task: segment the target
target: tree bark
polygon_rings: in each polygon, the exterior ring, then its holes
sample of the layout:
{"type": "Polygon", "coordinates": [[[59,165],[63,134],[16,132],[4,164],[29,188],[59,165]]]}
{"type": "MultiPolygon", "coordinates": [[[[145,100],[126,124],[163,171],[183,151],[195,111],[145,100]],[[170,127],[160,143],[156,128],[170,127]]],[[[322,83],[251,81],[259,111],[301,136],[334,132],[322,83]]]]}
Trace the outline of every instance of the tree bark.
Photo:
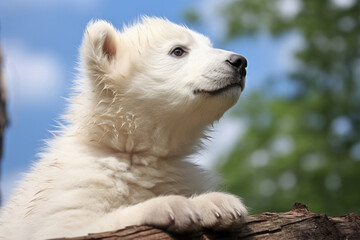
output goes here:
{"type": "Polygon", "coordinates": [[[133,226],[123,229],[111,232],[99,233],[81,237],[71,238],[62,238],[56,240],[117,240],[115,239],[124,240],[136,239],[145,240],[169,240],[178,239],[203,240],[224,239],[271,240],[269,239],[300,240],[309,240],[316,239],[337,240],[341,239],[356,240],[360,240],[360,217],[353,213],[338,217],[329,217],[324,214],[319,214],[311,213],[305,205],[300,203],[295,203],[291,211],[282,213],[264,213],[257,215],[248,216],[246,223],[241,226],[223,231],[213,231],[210,229],[199,232],[178,235],[170,233],[160,229],[149,226],[133,226]]]}

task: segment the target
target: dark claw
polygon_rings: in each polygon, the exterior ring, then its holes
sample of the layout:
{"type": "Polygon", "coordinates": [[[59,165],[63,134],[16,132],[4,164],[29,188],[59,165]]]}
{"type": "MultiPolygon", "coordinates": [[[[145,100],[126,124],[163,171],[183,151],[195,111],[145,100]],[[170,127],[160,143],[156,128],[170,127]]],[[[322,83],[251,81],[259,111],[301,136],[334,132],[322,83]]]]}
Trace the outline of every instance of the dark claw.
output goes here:
{"type": "Polygon", "coordinates": [[[235,210],[238,216],[238,217],[242,217],[242,215],[240,211],[236,209],[237,210],[235,210]]]}
{"type": "Polygon", "coordinates": [[[192,223],[196,223],[196,221],[192,215],[189,216],[189,217],[192,223]]]}
{"type": "Polygon", "coordinates": [[[171,213],[169,213],[170,221],[173,222],[175,221],[175,218],[173,214],[171,213]]]}

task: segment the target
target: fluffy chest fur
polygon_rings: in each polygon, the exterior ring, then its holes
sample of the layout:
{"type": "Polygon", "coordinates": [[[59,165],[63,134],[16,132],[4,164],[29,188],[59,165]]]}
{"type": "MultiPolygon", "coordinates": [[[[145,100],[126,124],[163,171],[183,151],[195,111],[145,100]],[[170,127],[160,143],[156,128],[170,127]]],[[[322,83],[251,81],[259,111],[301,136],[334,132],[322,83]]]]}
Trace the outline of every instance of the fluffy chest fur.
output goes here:
{"type": "Polygon", "coordinates": [[[121,207],[136,204],[161,195],[178,195],[189,196],[211,190],[214,186],[215,178],[191,163],[178,159],[161,159],[151,156],[147,156],[146,153],[136,154],[114,152],[108,149],[100,149],[93,145],[85,143],[73,136],[62,136],[49,144],[50,151],[41,155],[42,160],[33,167],[33,172],[26,175],[21,187],[9,204],[3,211],[3,217],[13,219],[5,227],[12,228],[19,226],[23,229],[19,233],[27,233],[33,228],[35,223],[46,225],[50,224],[48,216],[52,216],[51,223],[55,225],[63,220],[65,215],[69,216],[66,223],[73,229],[77,226],[82,226],[87,223],[89,224],[103,215],[121,207]]]}

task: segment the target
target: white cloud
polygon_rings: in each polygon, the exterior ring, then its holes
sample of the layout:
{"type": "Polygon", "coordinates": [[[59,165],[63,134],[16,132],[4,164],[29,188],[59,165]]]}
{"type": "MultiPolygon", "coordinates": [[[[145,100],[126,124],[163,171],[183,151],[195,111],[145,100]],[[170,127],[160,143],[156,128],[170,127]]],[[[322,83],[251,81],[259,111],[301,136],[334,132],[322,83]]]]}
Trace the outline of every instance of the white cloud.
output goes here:
{"type": "Polygon", "coordinates": [[[242,136],[246,133],[246,124],[244,120],[235,117],[231,117],[226,113],[225,116],[221,119],[219,123],[214,126],[214,131],[210,135],[212,139],[204,144],[206,144],[205,149],[201,151],[195,155],[190,159],[206,169],[211,169],[218,160],[222,157],[229,155],[234,147],[242,136]]]}
{"type": "Polygon", "coordinates": [[[30,49],[25,45],[8,41],[3,42],[5,83],[7,88],[9,102],[12,104],[42,104],[50,102],[58,98],[61,90],[63,77],[63,67],[58,58],[54,55],[48,52],[36,52],[30,49]]]}

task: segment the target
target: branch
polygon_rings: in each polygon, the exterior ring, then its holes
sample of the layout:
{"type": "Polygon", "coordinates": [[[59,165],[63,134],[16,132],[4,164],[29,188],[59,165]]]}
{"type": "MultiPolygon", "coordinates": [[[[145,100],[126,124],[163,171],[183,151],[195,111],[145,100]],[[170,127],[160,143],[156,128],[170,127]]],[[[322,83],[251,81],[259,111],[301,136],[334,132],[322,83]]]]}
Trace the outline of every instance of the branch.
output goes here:
{"type": "Polygon", "coordinates": [[[311,213],[305,205],[300,203],[295,203],[291,211],[282,213],[264,213],[257,215],[252,215],[247,218],[247,222],[237,229],[233,229],[226,231],[218,231],[206,230],[202,232],[197,232],[189,234],[177,235],[170,233],[160,229],[149,226],[133,226],[123,229],[111,232],[99,233],[81,237],[71,238],[62,238],[56,240],[117,240],[115,239],[124,240],[136,239],[145,240],[151,240],[160,239],[164,240],[183,239],[202,240],[225,239],[251,239],[262,240],[279,239],[300,240],[323,239],[329,240],[348,239],[360,239],[360,217],[353,213],[338,217],[328,217],[324,214],[319,214],[311,213]]]}

